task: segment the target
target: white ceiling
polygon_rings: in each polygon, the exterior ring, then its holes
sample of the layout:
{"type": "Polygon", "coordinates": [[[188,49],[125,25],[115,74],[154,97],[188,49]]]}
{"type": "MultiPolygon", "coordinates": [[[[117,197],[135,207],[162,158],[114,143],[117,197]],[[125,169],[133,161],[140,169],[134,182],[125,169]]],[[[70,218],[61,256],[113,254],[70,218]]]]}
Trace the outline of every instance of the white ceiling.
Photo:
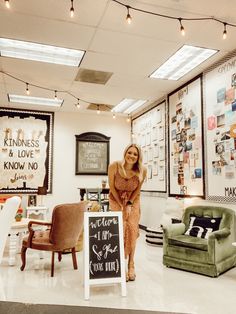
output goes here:
{"type": "MultiPolygon", "coordinates": [[[[69,15],[70,5],[70,0],[10,0],[11,10],[6,9],[3,0],[0,4],[0,37],[29,41],[69,48],[80,49],[87,51],[79,67],[94,70],[113,72],[112,76],[105,85],[87,83],[74,81],[79,68],[3,57],[0,57],[0,70],[8,73],[27,82],[55,90],[65,90],[82,99],[89,102],[106,104],[114,106],[124,98],[147,99],[149,104],[162,97],[187,81],[236,48],[236,28],[227,27],[228,35],[226,40],[222,39],[223,26],[214,21],[183,21],[187,36],[181,36],[178,21],[163,18],[131,10],[132,24],[128,25],[125,20],[126,16],[126,8],[110,0],[74,0],[75,15],[72,20],[69,15]],[[171,55],[180,48],[183,44],[187,44],[220,50],[217,54],[177,82],[157,79],[150,79],[148,76],[171,55]]],[[[120,0],[122,3],[145,10],[178,17],[194,18],[199,17],[214,17],[226,22],[236,24],[236,0],[230,0],[220,1],[210,0],[120,0]]],[[[8,104],[7,93],[25,94],[25,85],[0,73],[0,106],[39,109],[34,106],[29,107],[25,105],[8,104]]],[[[74,106],[77,100],[67,94],[58,93],[58,98],[64,98],[63,107],[55,110],[71,112],[79,110],[74,106]]],[[[30,87],[31,96],[54,97],[54,93],[44,90],[30,87]]],[[[86,111],[87,103],[81,102],[81,111],[86,111]]],[[[52,109],[45,106],[45,110],[52,109]]]]}

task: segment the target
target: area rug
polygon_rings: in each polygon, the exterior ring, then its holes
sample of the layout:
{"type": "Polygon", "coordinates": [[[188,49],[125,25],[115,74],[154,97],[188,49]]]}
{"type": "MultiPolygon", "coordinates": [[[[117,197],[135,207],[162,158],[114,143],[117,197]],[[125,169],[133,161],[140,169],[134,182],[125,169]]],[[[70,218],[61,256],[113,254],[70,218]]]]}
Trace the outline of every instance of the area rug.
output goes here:
{"type": "Polygon", "coordinates": [[[80,306],[58,305],[37,304],[33,304],[14,302],[0,301],[0,314],[58,314],[182,314],[180,313],[168,312],[154,311],[119,309],[108,308],[80,306]]]}

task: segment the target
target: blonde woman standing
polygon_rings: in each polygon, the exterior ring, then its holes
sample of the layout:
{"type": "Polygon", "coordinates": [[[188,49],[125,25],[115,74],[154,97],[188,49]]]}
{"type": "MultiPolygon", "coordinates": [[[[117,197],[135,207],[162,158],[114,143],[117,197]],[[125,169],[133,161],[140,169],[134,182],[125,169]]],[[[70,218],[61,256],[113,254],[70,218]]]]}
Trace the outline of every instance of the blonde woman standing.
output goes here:
{"type": "Polygon", "coordinates": [[[115,161],[109,166],[108,173],[109,185],[110,187],[109,202],[111,210],[116,211],[122,211],[123,215],[124,239],[125,258],[128,259],[128,271],[126,274],[126,280],[131,281],[135,280],[134,255],[135,253],[136,241],[139,235],[140,205],[140,190],[143,182],[146,176],[146,169],[142,164],[142,157],[141,150],[137,144],[131,144],[124,150],[124,157],[122,161],[115,161]]]}

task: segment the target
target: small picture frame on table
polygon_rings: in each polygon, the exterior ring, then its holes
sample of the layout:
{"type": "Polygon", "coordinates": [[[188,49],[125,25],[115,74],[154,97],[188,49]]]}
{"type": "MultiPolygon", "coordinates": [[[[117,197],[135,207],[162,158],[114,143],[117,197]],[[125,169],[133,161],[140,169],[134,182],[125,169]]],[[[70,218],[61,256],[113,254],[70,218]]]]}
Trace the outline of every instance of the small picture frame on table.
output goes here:
{"type": "Polygon", "coordinates": [[[28,198],[28,205],[29,207],[36,206],[37,206],[37,195],[29,195],[28,198]]]}

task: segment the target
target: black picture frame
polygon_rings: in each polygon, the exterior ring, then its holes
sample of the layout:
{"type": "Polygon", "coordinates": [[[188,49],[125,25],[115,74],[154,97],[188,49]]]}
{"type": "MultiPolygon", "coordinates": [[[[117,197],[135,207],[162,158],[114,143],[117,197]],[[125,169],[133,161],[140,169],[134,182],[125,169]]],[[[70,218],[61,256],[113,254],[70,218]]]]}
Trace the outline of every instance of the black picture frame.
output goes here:
{"type": "Polygon", "coordinates": [[[109,160],[110,152],[110,138],[103,134],[95,132],[87,132],[79,135],[75,135],[76,140],[75,167],[75,175],[107,175],[108,171],[109,160]]]}
{"type": "Polygon", "coordinates": [[[21,194],[37,193],[39,185],[47,187],[47,193],[52,193],[52,172],[53,150],[53,139],[54,117],[54,112],[0,107],[0,120],[5,123],[3,129],[0,133],[0,142],[1,158],[0,169],[4,175],[4,179],[1,183],[0,194],[10,193],[8,194],[23,193],[21,194]]]}
{"type": "Polygon", "coordinates": [[[33,195],[29,195],[28,198],[28,207],[33,207],[37,206],[37,195],[31,194],[33,195]]]}

